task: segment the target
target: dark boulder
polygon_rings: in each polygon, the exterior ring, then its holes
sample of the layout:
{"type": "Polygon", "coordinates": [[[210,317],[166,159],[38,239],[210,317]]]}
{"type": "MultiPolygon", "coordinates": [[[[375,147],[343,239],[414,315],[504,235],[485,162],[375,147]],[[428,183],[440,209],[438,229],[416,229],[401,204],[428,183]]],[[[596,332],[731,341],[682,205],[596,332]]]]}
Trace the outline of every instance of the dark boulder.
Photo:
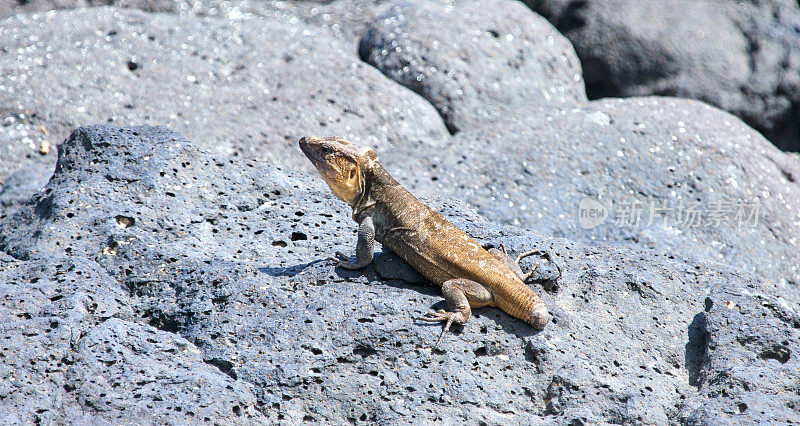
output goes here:
{"type": "Polygon", "coordinates": [[[684,1],[594,0],[584,1],[562,0],[525,0],[532,9],[546,17],[572,42],[583,66],[589,98],[653,95],[681,96],[701,100],[733,113],[762,133],[779,148],[792,151],[800,151],[800,6],[796,0],[750,1],[684,1]]]}

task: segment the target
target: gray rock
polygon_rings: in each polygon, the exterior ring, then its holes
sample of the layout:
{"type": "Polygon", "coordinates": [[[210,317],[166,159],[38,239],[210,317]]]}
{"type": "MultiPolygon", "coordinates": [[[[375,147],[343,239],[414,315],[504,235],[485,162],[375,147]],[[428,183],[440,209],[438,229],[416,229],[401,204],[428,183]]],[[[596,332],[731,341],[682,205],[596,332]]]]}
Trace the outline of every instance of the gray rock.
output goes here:
{"type": "Polygon", "coordinates": [[[286,14],[323,29],[329,30],[332,34],[353,46],[357,46],[358,42],[369,24],[389,7],[389,0],[357,0],[313,1],[301,0],[279,1],[247,0],[23,0],[0,2],[0,18],[20,13],[44,12],[52,10],[69,9],[103,6],[138,9],[149,12],[154,12],[239,19],[244,15],[254,15],[271,18],[282,14],[286,14]]]}
{"type": "Polygon", "coordinates": [[[582,63],[589,97],[653,95],[672,95],[699,99],[736,114],[782,149],[800,151],[800,8],[796,0],[754,1],[691,1],[677,0],[649,2],[634,0],[596,0],[579,2],[568,0],[526,0],[532,9],[546,17],[571,40],[582,63]]]}
{"type": "Polygon", "coordinates": [[[87,424],[159,422],[181,422],[186,420],[234,422],[245,419],[258,420],[261,414],[253,410],[255,399],[247,383],[238,382],[203,360],[196,346],[177,335],[130,322],[136,318],[128,290],[96,264],[83,258],[61,256],[38,262],[0,259],[0,345],[2,349],[0,371],[5,379],[0,384],[0,422],[7,424],[34,423],[57,424],[74,423],[87,424]]]}
{"type": "Polygon", "coordinates": [[[0,18],[22,13],[40,13],[54,10],[79,9],[102,6],[112,6],[120,8],[137,9],[148,12],[170,13],[185,16],[195,16],[212,17],[238,20],[245,16],[272,19],[289,19],[295,22],[300,21],[329,32],[328,36],[338,38],[353,48],[348,52],[357,56],[357,45],[370,23],[389,8],[391,4],[391,0],[338,0],[334,1],[284,0],[279,1],[247,0],[24,0],[0,3],[0,18]]]}
{"type": "MultiPolygon", "coordinates": [[[[47,161],[38,161],[34,160],[27,164],[23,163],[24,168],[18,170],[3,181],[0,185],[0,206],[5,214],[9,214],[12,210],[23,203],[33,194],[42,188],[50,177],[52,173],[52,165],[47,161]]],[[[48,159],[55,158],[50,155],[48,159]]]]}
{"type": "Polygon", "coordinates": [[[757,292],[736,292],[729,289],[717,288],[705,299],[705,311],[697,314],[693,323],[697,328],[690,332],[690,342],[698,351],[698,356],[690,371],[690,379],[700,390],[697,400],[689,402],[686,408],[697,405],[683,414],[689,424],[717,424],[742,419],[749,423],[785,423],[789,420],[782,407],[790,407],[797,415],[800,402],[800,382],[792,372],[800,368],[800,362],[796,352],[800,347],[800,318],[795,307],[788,306],[785,300],[776,299],[757,292]],[[783,400],[779,408],[768,401],[783,400]],[[765,401],[764,394],[769,396],[765,401]]]}
{"type": "Polygon", "coordinates": [[[493,308],[475,309],[475,318],[446,337],[439,351],[429,350],[440,329],[413,320],[443,300],[436,288],[425,284],[392,254],[382,252],[376,262],[360,272],[337,269],[325,260],[334,249],[351,250],[356,237],[347,206],[334,201],[318,179],[286,172],[264,163],[202,153],[180,136],[164,129],[95,127],[80,128],[60,148],[56,172],[45,188],[14,214],[0,218],[0,284],[0,307],[4,377],[39,368],[38,376],[17,374],[25,380],[2,382],[4,412],[14,420],[37,404],[39,419],[57,423],[84,422],[186,421],[186,411],[194,410],[196,422],[358,422],[567,422],[662,423],[702,419],[748,422],[762,409],[776,422],[797,421],[796,358],[798,299],[782,293],[774,282],[725,266],[645,250],[547,239],[520,228],[501,226],[470,213],[464,204],[434,200],[433,205],[483,244],[505,244],[512,252],[539,248],[550,252],[564,275],[551,293],[537,288],[555,317],[541,333],[493,308]],[[722,371],[750,372],[746,399],[719,394],[714,375],[722,371]],[[74,301],[74,315],[39,307],[74,301]],[[743,307],[738,317],[720,310],[727,299],[743,307]],[[42,343],[35,348],[17,334],[31,331],[42,343]],[[739,358],[743,350],[765,356],[739,358]],[[751,340],[729,345],[740,334],[751,340]],[[776,392],[778,382],[786,384],[786,392],[776,392]],[[741,330],[723,326],[723,318],[741,330]],[[52,329],[53,314],[61,315],[52,329]],[[21,291],[32,282],[34,291],[21,291]]]}
{"type": "Polygon", "coordinates": [[[80,407],[68,398],[68,392],[64,389],[66,372],[73,363],[75,345],[85,331],[97,323],[100,317],[107,318],[111,316],[132,317],[130,306],[125,303],[126,295],[107,274],[95,265],[82,259],[53,258],[51,262],[21,262],[9,257],[0,258],[0,368],[3,379],[0,383],[0,421],[4,424],[30,424],[43,421],[50,424],[63,418],[65,410],[80,413],[80,407]]]}
{"type": "Polygon", "coordinates": [[[73,9],[113,5],[118,7],[133,8],[151,12],[178,12],[192,9],[193,5],[203,4],[203,9],[212,9],[212,4],[221,3],[225,0],[109,0],[9,0],[0,3],[0,18],[22,13],[46,12],[52,10],[73,9]]]}
{"type": "MultiPolygon", "coordinates": [[[[261,414],[253,410],[255,399],[249,387],[204,361],[195,346],[172,333],[162,332],[150,326],[128,323],[141,317],[130,297],[130,289],[108,274],[107,270],[58,241],[37,260],[21,261],[8,257],[0,258],[0,322],[2,326],[2,374],[5,379],[0,386],[0,396],[4,423],[34,422],[57,423],[115,423],[181,421],[194,415],[198,422],[207,419],[224,422],[259,418],[261,414]]],[[[63,231],[75,233],[69,237],[78,243],[87,234],[59,223],[63,231]]],[[[79,179],[65,184],[75,190],[82,186],[79,179]]],[[[101,172],[98,176],[104,179],[114,179],[113,174],[101,172]]],[[[48,214],[42,204],[35,214],[48,214]]],[[[89,252],[99,247],[90,242],[87,248],[89,252]]],[[[61,219],[74,217],[68,211],[61,219]]],[[[38,224],[47,219],[36,216],[38,224]]],[[[118,224],[127,222],[120,216],[118,224]]],[[[4,210],[2,220],[9,218],[4,210]]],[[[102,255],[111,256],[107,249],[102,255]]]]}
{"type": "MultiPolygon", "coordinates": [[[[390,156],[392,145],[439,145],[448,133],[439,115],[425,100],[394,83],[356,57],[356,48],[338,40],[328,31],[313,28],[284,13],[274,12],[269,19],[200,19],[109,8],[54,12],[46,15],[20,15],[7,19],[0,29],[0,65],[4,72],[0,77],[0,184],[19,170],[47,177],[55,161],[53,155],[42,156],[38,152],[43,141],[55,148],[76,126],[101,122],[169,125],[187,134],[202,147],[227,154],[261,158],[285,168],[311,170],[308,163],[292,144],[306,134],[341,135],[380,148],[390,156]]],[[[40,180],[21,182],[7,182],[1,202],[10,209],[38,189],[40,180]]]]}
{"type": "Polygon", "coordinates": [[[537,106],[578,103],[586,100],[579,62],[570,43],[545,20],[529,11],[521,3],[503,0],[481,0],[465,2],[397,2],[388,12],[371,23],[359,46],[362,59],[375,66],[392,79],[420,94],[434,105],[452,133],[496,120],[514,110],[526,111],[537,106]]]}
{"type": "Polygon", "coordinates": [[[31,127],[46,126],[53,143],[62,141],[73,128],[83,124],[104,123],[168,125],[190,136],[201,147],[232,155],[265,158],[282,167],[310,170],[292,145],[304,134],[336,134],[384,149],[396,144],[418,146],[440,143],[448,133],[436,111],[420,97],[390,81],[355,56],[354,48],[288,16],[276,15],[271,19],[206,19],[155,14],[111,8],[98,8],[9,17],[0,31],[0,67],[5,71],[0,78],[0,109],[5,117],[24,114],[31,127]]]}
{"type": "Polygon", "coordinates": [[[695,257],[728,264],[763,275],[794,294],[800,294],[800,272],[797,261],[800,239],[800,156],[781,152],[737,118],[696,101],[653,97],[594,101],[583,107],[532,111],[528,116],[513,118],[457,135],[438,152],[416,157],[410,154],[404,164],[388,163],[386,167],[421,195],[439,195],[462,198],[488,218],[533,229],[544,234],[587,243],[599,242],[648,248],[670,255],[695,257]],[[588,230],[581,226],[579,206],[584,198],[599,200],[610,215],[588,230]]]}
{"type": "Polygon", "coordinates": [[[251,421],[265,421],[263,415],[256,410],[256,399],[252,391],[253,386],[224,374],[212,360],[203,360],[200,352],[192,343],[172,333],[114,318],[110,318],[89,331],[79,342],[75,361],[66,374],[66,387],[81,407],[90,407],[103,415],[84,411],[84,421],[99,419],[124,422],[134,420],[160,422],[184,419],[199,422],[230,422],[244,424],[251,421]]]}
{"type": "Polygon", "coordinates": [[[277,7],[296,16],[310,24],[327,29],[350,45],[354,47],[353,52],[357,54],[359,42],[371,23],[390,8],[394,2],[390,0],[340,0],[324,2],[298,0],[300,1],[274,2],[257,2],[248,10],[257,14],[264,14],[261,8],[277,7]]]}
{"type": "MultiPolygon", "coordinates": [[[[5,117],[0,125],[0,186],[14,175],[19,173],[29,175],[36,173],[47,174],[43,171],[38,173],[34,169],[48,170],[52,172],[56,159],[56,146],[51,142],[49,133],[45,125],[35,126],[32,122],[36,119],[30,117],[24,112],[18,115],[11,114],[9,110],[2,113],[5,117]]],[[[11,198],[5,194],[0,202],[4,206],[10,205],[11,198]]],[[[4,191],[7,195],[12,188],[7,187],[4,191]]],[[[26,182],[25,185],[37,186],[26,182]]]]}

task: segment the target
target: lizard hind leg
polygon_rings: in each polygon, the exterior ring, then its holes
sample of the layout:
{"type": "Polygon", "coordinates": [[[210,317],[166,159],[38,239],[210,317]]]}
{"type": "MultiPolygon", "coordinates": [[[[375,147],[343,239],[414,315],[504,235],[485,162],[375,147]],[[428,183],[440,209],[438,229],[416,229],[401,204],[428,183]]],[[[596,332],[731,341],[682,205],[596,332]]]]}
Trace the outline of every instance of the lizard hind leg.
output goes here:
{"type": "MultiPolygon", "coordinates": [[[[493,256],[504,263],[508,268],[524,282],[529,277],[535,272],[538,267],[538,264],[527,273],[523,273],[519,265],[519,260],[526,256],[521,255],[516,258],[511,257],[507,252],[504,246],[501,244],[499,249],[497,248],[491,248],[487,251],[493,256]]],[[[522,253],[527,256],[536,253],[534,252],[522,253]]]]}
{"type": "Polygon", "coordinates": [[[513,272],[524,282],[539,268],[539,264],[537,264],[530,270],[526,273],[523,273],[519,265],[520,260],[526,257],[536,254],[543,254],[548,261],[550,257],[548,253],[538,250],[534,250],[519,254],[516,258],[511,257],[506,251],[505,247],[501,243],[500,249],[492,248],[488,250],[494,257],[504,262],[511,271],[513,272]]]}
{"type": "Polygon", "coordinates": [[[480,307],[488,305],[492,303],[493,299],[492,293],[485,287],[478,282],[467,279],[451,279],[443,283],[442,288],[442,292],[447,304],[449,311],[440,310],[436,311],[432,311],[418,319],[429,322],[447,322],[433,347],[434,350],[441,341],[443,337],[450,327],[454,322],[461,325],[465,324],[471,318],[471,307],[480,307]]]}

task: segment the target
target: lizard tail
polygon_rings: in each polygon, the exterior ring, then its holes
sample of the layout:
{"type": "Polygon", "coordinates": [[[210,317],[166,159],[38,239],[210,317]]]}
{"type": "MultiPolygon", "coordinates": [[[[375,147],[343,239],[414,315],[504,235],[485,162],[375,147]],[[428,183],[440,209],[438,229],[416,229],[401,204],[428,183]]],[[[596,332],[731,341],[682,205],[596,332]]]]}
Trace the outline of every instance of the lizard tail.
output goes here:
{"type": "Polygon", "coordinates": [[[497,303],[499,307],[511,315],[527,322],[537,329],[543,329],[549,322],[551,317],[546,306],[538,296],[526,287],[522,294],[518,294],[510,298],[509,303],[497,303]]]}
{"type": "Polygon", "coordinates": [[[544,303],[540,302],[539,304],[534,306],[529,312],[529,317],[527,320],[534,328],[539,329],[543,329],[546,325],[550,321],[552,316],[549,313],[544,303]]]}

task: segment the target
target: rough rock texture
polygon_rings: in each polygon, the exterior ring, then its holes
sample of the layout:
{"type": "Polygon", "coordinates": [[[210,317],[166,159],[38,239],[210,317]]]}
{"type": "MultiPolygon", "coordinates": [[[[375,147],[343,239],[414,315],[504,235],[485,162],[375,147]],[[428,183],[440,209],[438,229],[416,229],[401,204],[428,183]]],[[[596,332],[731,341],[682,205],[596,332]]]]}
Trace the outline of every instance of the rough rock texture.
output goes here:
{"type": "Polygon", "coordinates": [[[198,152],[188,141],[165,129],[95,127],[79,128],[59,149],[58,167],[46,187],[13,215],[0,214],[0,295],[2,376],[0,398],[5,419],[63,423],[134,422],[364,422],[602,422],[625,423],[799,421],[798,299],[781,293],[775,283],[729,267],[650,251],[574,243],[564,239],[544,240],[536,234],[486,221],[459,204],[436,202],[445,215],[480,241],[518,251],[537,248],[550,251],[564,276],[551,292],[536,288],[554,313],[554,321],[541,333],[493,308],[477,309],[470,323],[446,338],[438,352],[428,349],[440,329],[412,320],[442,300],[439,293],[390,253],[379,253],[374,264],[359,272],[336,269],[324,259],[335,249],[351,250],[355,237],[347,207],[334,201],[318,179],[284,172],[264,163],[198,152]]]}
{"type": "Polygon", "coordinates": [[[682,0],[654,1],[624,0],[526,0],[533,10],[548,18],[573,44],[582,63],[589,97],[656,95],[672,95],[699,99],[736,114],[782,149],[800,151],[800,5],[796,0],[750,1],[682,0]]]}
{"type": "Polygon", "coordinates": [[[651,248],[658,252],[703,258],[756,272],[796,293],[800,292],[800,271],[796,255],[800,249],[800,156],[783,153],[735,117],[696,101],[654,97],[595,101],[583,107],[532,111],[527,117],[515,118],[456,135],[443,149],[430,155],[416,157],[388,168],[421,195],[446,195],[466,201],[487,217],[509,224],[518,224],[549,235],[585,242],[604,241],[609,243],[651,248]],[[610,216],[594,229],[584,229],[579,223],[579,205],[584,197],[603,201],[610,216]],[[639,218],[625,214],[633,212],[638,201],[639,218]],[[740,209],[737,203],[742,203],[742,221],[734,217],[740,209]]]}
{"type": "Polygon", "coordinates": [[[211,9],[212,4],[224,2],[224,0],[113,0],[5,0],[0,5],[0,18],[19,13],[44,12],[52,10],[67,9],[72,9],[112,5],[120,7],[139,9],[152,12],[177,12],[183,10],[190,9],[190,5],[198,5],[203,4],[204,9],[211,9]]]}
{"type": "Polygon", "coordinates": [[[256,401],[250,384],[236,381],[214,366],[204,362],[198,348],[180,336],[135,322],[134,305],[128,290],[96,263],[84,257],[69,257],[55,252],[48,260],[14,261],[8,257],[0,258],[0,360],[0,374],[0,421],[4,424],[63,424],[70,421],[85,424],[132,422],[157,423],[169,419],[188,419],[230,422],[245,418],[256,420],[263,416],[254,409],[256,401]]]}
{"type": "Polygon", "coordinates": [[[575,104],[586,100],[580,65],[570,43],[545,20],[529,11],[520,2],[504,0],[482,0],[463,2],[397,2],[388,12],[372,22],[360,42],[359,51],[362,59],[375,66],[392,79],[420,94],[434,105],[444,119],[452,133],[496,120],[514,110],[527,110],[537,106],[557,104],[575,104]]]}
{"type": "MultiPolygon", "coordinates": [[[[583,64],[589,97],[652,95],[673,95],[703,100],[738,115],[782,149],[800,150],[800,12],[797,1],[674,0],[651,2],[632,0],[524,0],[533,10],[549,19],[574,45],[583,64]]],[[[201,15],[235,19],[253,15],[273,19],[277,16],[307,23],[344,42],[351,54],[369,25],[375,26],[375,18],[386,12],[391,3],[383,0],[360,1],[352,0],[330,1],[194,0],[19,0],[0,3],[0,17],[16,13],[112,4],[116,6],[183,15],[201,15]]],[[[430,28],[420,27],[418,18],[412,25],[414,33],[400,34],[400,42],[413,47],[412,52],[392,53],[402,60],[415,60],[433,44],[431,39],[448,40],[458,39],[474,29],[458,27],[463,15],[473,14],[475,27],[494,20],[502,27],[527,15],[512,4],[493,1],[459,2],[448,8],[440,2],[422,4],[423,9],[434,11],[430,16],[446,17],[454,13],[459,19],[434,22],[430,28]]],[[[408,71],[393,71],[412,85],[417,84],[413,79],[441,72],[442,68],[415,70],[411,66],[408,71]]],[[[527,55],[523,50],[502,55],[512,67],[527,55]]],[[[443,63],[455,69],[463,58],[451,58],[443,63]]],[[[493,113],[478,106],[476,119],[493,113]]],[[[471,61],[474,68],[494,61],[471,61]]],[[[466,44],[479,43],[483,37],[473,37],[466,44]]],[[[567,42],[568,57],[572,61],[573,51],[567,42]]],[[[565,43],[556,35],[556,46],[565,43]]],[[[541,52],[537,52],[536,61],[542,61],[541,52]]],[[[405,29],[406,22],[393,27],[405,29]]],[[[495,73],[483,73],[491,80],[495,73]]],[[[541,23],[533,26],[541,31],[541,23]]],[[[443,97],[436,93],[431,99],[443,97]]]]}
{"type": "Polygon", "coordinates": [[[139,9],[150,12],[158,12],[188,15],[211,16],[232,19],[238,19],[246,15],[255,15],[269,18],[275,16],[276,11],[287,13],[302,21],[323,29],[329,30],[332,34],[353,46],[357,46],[359,40],[370,23],[390,6],[390,0],[339,0],[333,1],[285,0],[275,1],[253,0],[8,0],[0,3],[0,18],[19,13],[44,12],[50,10],[83,8],[97,6],[110,6],[139,9]]]}
{"type": "Polygon", "coordinates": [[[690,333],[696,343],[702,343],[705,350],[703,362],[694,366],[690,380],[701,390],[698,399],[711,396],[688,415],[688,422],[698,424],[712,424],[722,420],[733,423],[746,419],[747,423],[761,423],[777,421],[785,407],[800,413],[799,401],[794,397],[785,400],[785,405],[779,407],[765,402],[762,394],[779,395],[785,393],[798,394],[797,363],[797,351],[800,346],[799,334],[800,322],[796,309],[784,304],[779,300],[748,292],[738,293],[729,289],[717,288],[706,298],[704,311],[696,315],[690,333]],[[778,381],[771,381],[775,371],[780,371],[778,381]]]}
{"type": "Polygon", "coordinates": [[[304,134],[336,134],[378,147],[437,144],[448,134],[437,112],[419,96],[385,78],[380,72],[356,58],[355,48],[291,17],[277,13],[270,19],[201,19],[110,8],[97,8],[49,13],[44,15],[19,15],[6,19],[0,29],[0,110],[5,126],[27,125],[29,134],[44,128],[53,144],[64,139],[72,129],[82,124],[104,123],[168,125],[189,135],[199,146],[219,152],[267,159],[282,167],[310,169],[295,150],[288,148],[304,134]]]}
{"type": "MultiPolygon", "coordinates": [[[[641,424],[800,423],[800,297],[797,261],[800,159],[779,152],[735,118],[695,102],[658,98],[584,102],[579,69],[568,43],[542,20],[513,3],[497,1],[421,4],[344,0],[327,3],[247,0],[102,0],[123,7],[169,12],[173,15],[107,8],[14,16],[0,22],[0,423],[90,424],[171,423],[267,424],[276,423],[634,423],[641,424]],[[540,268],[563,271],[557,287],[534,287],[551,309],[555,320],[541,333],[493,308],[477,309],[470,323],[447,336],[437,352],[429,349],[441,329],[412,319],[443,305],[440,292],[391,253],[379,252],[372,265],[360,271],[337,270],[327,259],[334,250],[351,251],[356,240],[349,209],[333,198],[318,178],[294,172],[311,168],[294,144],[299,135],[340,135],[375,148],[387,168],[418,194],[464,199],[497,223],[475,215],[466,204],[431,198],[432,204],[482,243],[519,251],[542,248],[554,256],[540,268]],[[752,226],[662,225],[663,211],[651,225],[615,225],[623,201],[661,202],[759,202],[760,220],[752,226]],[[365,44],[386,36],[385,72],[428,98],[459,134],[449,142],[445,124],[431,104],[359,60],[358,41],[370,26],[365,44]],[[605,222],[589,231],[578,226],[579,202],[584,196],[614,203],[605,222]],[[82,127],[60,144],[76,125],[108,121],[115,124],[164,123],[188,135],[203,151],[170,129],[146,127],[82,127]],[[560,109],[539,107],[542,80],[557,91],[546,104],[573,103],[560,109]],[[391,68],[405,59],[425,66],[391,68]],[[452,41],[433,55],[435,39],[452,41]],[[541,235],[509,224],[535,228],[541,235]]],[[[778,121],[794,87],[792,75],[768,70],[782,54],[788,70],[796,69],[785,3],[761,2],[726,14],[696,17],[712,3],[691,3],[680,22],[668,22],[679,36],[697,21],[714,28],[734,55],[723,57],[699,35],[697,44],[717,56],[692,74],[657,62],[652,72],[683,73],[675,85],[692,88],[708,83],[719,69],[746,83],[709,101],[763,103],[778,121]],[[751,73],[740,73],[742,47],[750,52],[751,73]],[[776,8],[777,27],[763,25],[770,6],[776,8]],[[730,22],[746,34],[744,46],[730,22]]],[[[0,4],[0,14],[98,5],[96,0],[33,0],[0,4]]],[[[577,16],[595,6],[577,1],[558,16],[577,16]]],[[[662,43],[683,44],[694,61],[692,44],[666,34],[662,43]]]]}

